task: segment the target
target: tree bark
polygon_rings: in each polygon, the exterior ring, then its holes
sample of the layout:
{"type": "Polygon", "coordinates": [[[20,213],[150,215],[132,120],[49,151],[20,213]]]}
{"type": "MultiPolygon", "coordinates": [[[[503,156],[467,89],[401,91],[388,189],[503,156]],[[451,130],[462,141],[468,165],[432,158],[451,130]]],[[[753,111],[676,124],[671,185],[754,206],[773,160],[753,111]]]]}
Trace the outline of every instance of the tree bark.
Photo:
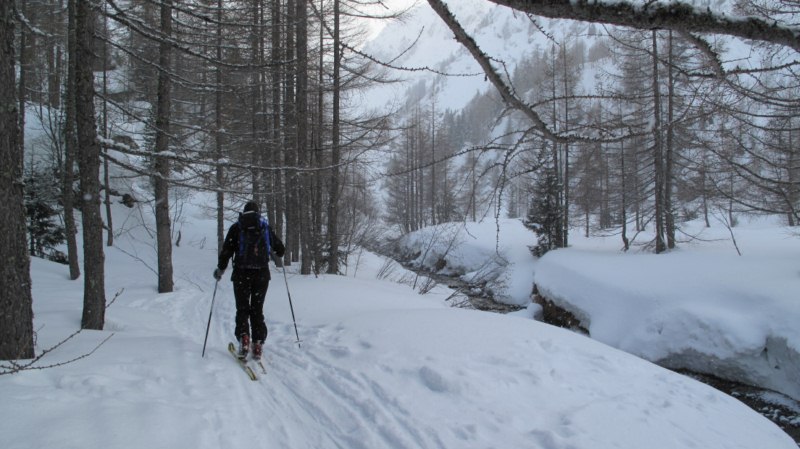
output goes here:
{"type": "Polygon", "coordinates": [[[76,82],[76,122],[79,153],[80,181],[83,238],[84,242],[84,300],[81,327],[85,329],[102,330],[104,325],[105,307],[103,232],[103,225],[101,213],[101,197],[99,177],[101,151],[97,136],[94,100],[94,83],[93,70],[95,59],[93,44],[95,25],[95,14],[90,0],[76,0],[76,64],[75,68],[76,82]]]}
{"type": "MultiPolygon", "coordinates": [[[[296,56],[297,60],[296,81],[296,108],[297,138],[296,142],[297,158],[299,165],[303,167],[309,167],[308,128],[308,51],[307,0],[296,0],[296,56]]],[[[297,179],[297,201],[296,205],[300,228],[301,258],[300,274],[311,274],[313,258],[311,229],[310,196],[311,190],[310,181],[311,177],[307,174],[301,174],[297,179]]]]}
{"type": "Polygon", "coordinates": [[[653,160],[655,177],[655,190],[654,194],[655,210],[655,253],[662,253],[666,248],[664,237],[664,177],[661,110],[660,85],[658,70],[658,52],[657,31],[652,30],[652,46],[653,78],[652,78],[654,106],[653,118],[654,150],[653,160]]]}
{"type": "Polygon", "coordinates": [[[17,108],[15,89],[14,23],[13,2],[0,2],[0,70],[0,144],[0,193],[0,238],[0,253],[4,257],[0,267],[0,360],[25,359],[34,357],[33,330],[33,317],[29,254],[27,250],[23,184],[23,163],[24,155],[19,144],[18,116],[20,112],[17,108]]]}
{"type": "Polygon", "coordinates": [[[668,249],[674,249],[676,245],[675,235],[676,229],[672,199],[673,197],[673,181],[674,149],[674,131],[675,85],[673,61],[674,60],[673,37],[673,33],[670,29],[668,40],[668,62],[667,66],[668,74],[667,118],[665,155],[664,166],[664,200],[665,230],[668,249]]]}
{"type": "Polygon", "coordinates": [[[284,262],[288,265],[299,260],[299,239],[300,231],[298,215],[299,202],[297,201],[298,175],[297,171],[290,169],[297,166],[298,157],[297,152],[297,115],[296,76],[298,69],[296,58],[295,34],[297,29],[296,12],[296,1],[302,0],[287,0],[285,14],[286,19],[285,23],[284,60],[295,62],[284,66],[284,96],[283,103],[284,125],[284,136],[283,149],[284,165],[290,168],[284,175],[284,208],[286,216],[285,245],[286,249],[284,258],[284,262]]]}
{"type": "Polygon", "coordinates": [[[224,191],[223,191],[225,176],[221,162],[224,156],[223,152],[222,137],[222,70],[221,66],[222,58],[222,0],[218,0],[217,5],[216,56],[217,66],[215,71],[216,77],[215,116],[215,150],[217,162],[216,173],[216,183],[217,191],[216,195],[217,207],[217,244],[218,252],[221,251],[225,235],[224,210],[224,191]]]}
{"type": "Polygon", "coordinates": [[[170,66],[171,52],[171,44],[165,39],[170,37],[172,33],[172,0],[162,0],[160,13],[161,31],[164,37],[159,44],[159,70],[158,75],[155,148],[155,178],[154,182],[155,192],[155,210],[158,269],[158,293],[164,293],[173,292],[173,275],[169,192],[170,158],[161,155],[169,152],[170,113],[171,103],[171,82],[168,70],[170,66]]]}
{"type": "MultiPolygon", "coordinates": [[[[270,161],[273,166],[279,166],[282,160],[282,120],[281,107],[283,74],[281,32],[282,26],[280,0],[271,0],[271,45],[270,60],[273,66],[270,72],[271,82],[271,98],[272,116],[271,139],[272,146],[270,156],[270,161]]],[[[279,237],[283,237],[284,219],[283,183],[284,177],[281,171],[273,171],[271,175],[270,203],[272,207],[269,208],[270,222],[275,232],[279,237]]]]}
{"type": "Polygon", "coordinates": [[[334,30],[333,43],[334,47],[333,64],[333,85],[332,126],[331,175],[329,196],[328,219],[329,258],[328,273],[337,275],[339,271],[339,237],[338,224],[339,206],[338,202],[339,194],[340,168],[339,170],[340,156],[340,109],[341,75],[340,20],[339,0],[334,0],[334,30]]]}
{"type": "MultiPolygon", "coordinates": [[[[570,162],[570,143],[564,141],[562,191],[563,189],[563,205],[562,209],[563,213],[562,225],[563,229],[561,241],[563,247],[568,247],[570,222],[569,218],[570,212],[570,172],[569,168],[570,162]]],[[[569,98],[572,94],[568,74],[568,63],[566,45],[561,42],[562,61],[564,92],[564,123],[563,132],[566,133],[570,132],[569,98]]]]}
{"type": "Polygon", "coordinates": [[[78,255],[77,234],[77,228],[74,216],[74,167],[75,157],[78,151],[75,121],[76,112],[75,103],[76,96],[75,91],[75,62],[76,52],[75,29],[75,0],[68,0],[68,54],[67,77],[65,103],[66,114],[65,125],[65,165],[63,169],[62,192],[62,199],[64,210],[65,233],[67,244],[70,279],[75,281],[81,275],[78,255]]]}
{"type": "MultiPolygon", "coordinates": [[[[107,157],[103,157],[103,163],[104,183],[105,187],[104,192],[104,201],[106,216],[107,239],[106,246],[113,246],[114,239],[112,210],[111,205],[111,193],[110,180],[109,161],[107,157]]],[[[103,102],[103,114],[102,135],[104,139],[108,139],[108,69],[108,43],[103,42],[103,82],[102,86],[103,102]]],[[[105,38],[109,38],[108,18],[103,16],[103,34],[105,38]]],[[[108,151],[106,148],[105,152],[107,155],[108,151]]],[[[104,8],[107,6],[104,2],[104,8]]]]}
{"type": "MultiPolygon", "coordinates": [[[[25,104],[27,96],[27,81],[29,69],[30,50],[28,50],[29,44],[28,40],[29,34],[28,30],[24,27],[22,27],[19,34],[20,38],[19,51],[19,68],[18,91],[17,97],[19,114],[17,119],[19,120],[17,142],[24,155],[25,141],[25,104]]],[[[20,5],[22,9],[23,14],[28,13],[25,9],[27,2],[23,1],[20,5]]]]}

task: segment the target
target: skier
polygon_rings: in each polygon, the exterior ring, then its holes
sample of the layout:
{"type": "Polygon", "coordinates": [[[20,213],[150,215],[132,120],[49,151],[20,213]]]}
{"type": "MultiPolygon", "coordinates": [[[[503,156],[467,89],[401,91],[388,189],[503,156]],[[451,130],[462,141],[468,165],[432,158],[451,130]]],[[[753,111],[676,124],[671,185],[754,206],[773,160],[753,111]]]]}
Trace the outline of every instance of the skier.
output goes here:
{"type": "Polygon", "coordinates": [[[236,301],[235,335],[239,343],[238,357],[245,360],[249,352],[252,340],[253,358],[259,360],[262,354],[262,347],[268,332],[264,317],[263,308],[270,279],[269,262],[270,252],[274,252],[277,257],[282,257],[285,250],[283,243],[274,233],[265,218],[260,215],[258,204],[253,201],[248,201],[236,222],[232,224],[228,231],[218,258],[218,264],[212,276],[219,282],[227,267],[229,259],[233,258],[233,269],[231,277],[236,301]]]}

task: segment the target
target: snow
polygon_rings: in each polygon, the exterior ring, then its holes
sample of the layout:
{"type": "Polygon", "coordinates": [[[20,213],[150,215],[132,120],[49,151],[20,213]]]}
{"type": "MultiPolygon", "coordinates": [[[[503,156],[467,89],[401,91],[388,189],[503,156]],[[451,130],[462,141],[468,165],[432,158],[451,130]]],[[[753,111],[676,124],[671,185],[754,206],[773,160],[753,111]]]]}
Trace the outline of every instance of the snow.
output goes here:
{"type": "Polygon", "coordinates": [[[759,220],[749,223],[745,221],[733,231],[743,256],[738,256],[727,230],[718,223],[706,230],[700,222],[683,225],[689,233],[705,241],[681,244],[677,250],[659,255],[639,251],[629,254],[620,253],[621,241],[619,237],[604,239],[573,239],[573,248],[549,253],[536,265],[535,282],[544,296],[574,313],[588,329],[593,338],[646,359],[668,366],[681,367],[776,390],[800,401],[800,329],[796,326],[799,318],[800,267],[797,256],[800,251],[800,241],[795,230],[759,220]]]}
{"type": "MultiPolygon", "coordinates": [[[[377,86],[364,95],[364,107],[379,110],[393,109],[400,100],[410,105],[436,103],[438,110],[460,110],[477,94],[492,88],[480,67],[465,48],[454,39],[453,34],[426,1],[416,2],[403,20],[385,24],[380,33],[365,46],[365,52],[382,61],[391,61],[391,65],[419,71],[396,71],[391,75],[402,77],[402,83],[377,86]],[[415,89],[421,98],[410,98],[415,89]]],[[[452,11],[466,30],[477,40],[482,50],[499,60],[508,61],[507,69],[510,74],[519,59],[534,48],[534,27],[527,19],[508,8],[498,6],[484,0],[460,0],[452,11]]]]}
{"type": "Polygon", "coordinates": [[[487,219],[479,223],[451,223],[429,228],[404,236],[399,243],[399,249],[406,254],[420,254],[409,262],[413,265],[448,275],[457,275],[466,282],[474,283],[485,281],[497,300],[508,304],[524,306],[531,302],[533,266],[535,262],[528,247],[535,244],[535,235],[524,227],[519,220],[503,219],[499,223],[491,219],[487,219]],[[437,266],[441,260],[445,261],[443,269],[437,266]],[[498,233],[498,223],[503,232],[498,233]]]}
{"type": "MultiPolygon", "coordinates": [[[[300,276],[291,266],[285,275],[275,267],[265,310],[270,331],[264,360],[269,372],[251,383],[224,348],[231,337],[235,304],[227,275],[216,290],[206,356],[200,357],[215,284],[211,274],[215,265],[215,222],[202,212],[213,198],[198,196],[182,206],[188,222],[182,225],[183,243],[173,249],[176,292],[156,294],[154,244],[143,226],[134,224],[140,212],[115,205],[115,223],[126,223],[127,229],[115,238],[122,248],[106,248],[107,298],[120,294],[107,310],[104,331],[84,331],[43,358],[41,365],[57,364],[87,353],[109,336],[109,340],[86,358],[61,366],[0,376],[0,446],[9,449],[52,447],[89,449],[128,448],[225,447],[358,448],[689,448],[797,448],[796,444],[776,426],[740,402],[705,385],[595,340],[529,319],[448,307],[444,300],[451,292],[443,286],[421,296],[403,281],[409,274],[373,254],[364,254],[348,276],[300,276]],[[297,345],[289,303],[290,292],[301,342],[297,345]]],[[[65,267],[34,258],[32,268],[37,353],[56,344],[80,326],[83,280],[69,281],[65,267]]],[[[530,238],[513,228],[495,244],[495,224],[468,226],[479,255],[497,247],[517,277],[526,277],[522,252],[530,238]]],[[[763,314],[781,315],[779,298],[762,304],[763,314]]],[[[594,261],[586,250],[576,250],[572,259],[594,261]]],[[[647,259],[646,255],[608,255],[608,259],[647,259]]],[[[754,337],[743,330],[730,339],[748,341],[754,337]]],[[[576,283],[592,287],[587,274],[576,283]]],[[[741,236],[744,252],[754,251],[741,236]]]]}
{"type": "MultiPolygon", "coordinates": [[[[500,233],[495,222],[449,224],[427,228],[403,237],[397,246],[412,265],[468,281],[485,281],[498,302],[523,306],[529,305],[534,282],[542,295],[575,315],[593,338],[606,344],[667,367],[691,370],[774,390],[800,401],[800,329],[796,325],[800,318],[797,293],[800,289],[800,267],[797,260],[800,244],[796,230],[763,220],[744,221],[732,231],[743,256],[738,256],[728,230],[718,222],[709,229],[699,222],[683,223],[683,231],[694,237],[668,254],[656,255],[636,247],[629,253],[621,252],[621,237],[584,237],[572,231],[570,249],[549,252],[540,262],[532,260],[528,247],[535,245],[535,236],[517,220],[499,220],[500,233]]],[[[534,304],[523,316],[538,314],[534,304]]]]}

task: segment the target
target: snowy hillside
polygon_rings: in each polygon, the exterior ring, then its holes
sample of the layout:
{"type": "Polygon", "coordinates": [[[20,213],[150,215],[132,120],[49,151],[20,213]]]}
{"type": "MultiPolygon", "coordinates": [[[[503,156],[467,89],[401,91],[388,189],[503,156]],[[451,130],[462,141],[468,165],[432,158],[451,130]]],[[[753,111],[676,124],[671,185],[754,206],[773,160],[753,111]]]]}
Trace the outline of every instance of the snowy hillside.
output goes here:
{"type": "MultiPolygon", "coordinates": [[[[46,356],[41,364],[55,364],[87,353],[106,337],[112,337],[89,357],[64,366],[0,376],[2,447],[9,449],[53,447],[90,449],[127,448],[223,447],[372,448],[670,448],[701,447],[705,449],[797,448],[794,442],[777,427],[736,400],[709,387],[582,336],[527,319],[445,307],[442,302],[450,292],[442,288],[423,296],[396,281],[404,276],[400,268],[371,255],[362,256],[355,276],[299,276],[289,270],[288,281],[302,344],[297,347],[283,276],[275,267],[266,307],[269,335],[266,354],[267,375],[251,383],[224,348],[231,338],[234,304],[228,275],[218,284],[206,357],[200,355],[214,284],[211,273],[215,265],[214,222],[202,212],[206,200],[183,204],[192,225],[183,227],[184,243],[174,249],[177,290],[170,294],[156,294],[152,247],[141,226],[118,238],[119,246],[107,249],[107,296],[122,292],[108,309],[106,331],[86,331],[46,356]]],[[[79,327],[83,283],[68,281],[65,267],[36,259],[32,264],[37,352],[49,348],[79,327]]],[[[131,212],[119,205],[116,222],[125,223],[131,212]]],[[[494,240],[491,231],[480,240],[494,240]]]]}
{"type": "MultiPolygon", "coordinates": [[[[377,87],[365,96],[370,107],[382,109],[388,104],[403,103],[413,104],[424,97],[426,102],[434,96],[440,109],[460,110],[474,95],[492,88],[478,65],[464,48],[453,37],[452,33],[425,1],[418,4],[403,21],[388,24],[379,35],[366,46],[365,51],[383,61],[393,61],[392,66],[413,69],[427,68],[433,71],[397,72],[392,74],[405,79],[404,83],[377,87]]],[[[509,71],[513,70],[517,62],[532,51],[538,41],[544,42],[544,38],[524,16],[482,0],[462,0],[453,11],[462,24],[476,39],[483,50],[508,64],[509,71]]]]}
{"type": "MultiPolygon", "coordinates": [[[[486,281],[497,301],[530,307],[532,284],[536,284],[541,295],[574,315],[596,340],[667,367],[685,369],[780,392],[796,400],[800,399],[800,334],[796,325],[800,318],[797,293],[800,289],[797,259],[800,243],[795,230],[780,224],[780,218],[744,218],[732,231],[742,256],[738,255],[728,229],[716,221],[707,229],[701,221],[681,224],[685,236],[677,249],[667,254],[656,255],[636,247],[627,253],[621,252],[619,236],[595,236],[585,239],[577,229],[571,233],[571,247],[550,252],[535,262],[527,248],[533,245],[534,235],[517,220],[501,220],[499,235],[493,222],[452,224],[427,228],[404,237],[399,244],[401,254],[414,265],[443,274],[459,276],[466,281],[479,277],[486,281]]],[[[644,235],[639,238],[646,242],[651,236],[644,235]]]]}
{"type": "Polygon", "coordinates": [[[544,296],[576,314],[595,339],[665,366],[684,368],[775,390],[800,400],[800,310],[798,263],[800,242],[794,229],[775,223],[780,220],[744,220],[733,231],[742,254],[738,255],[726,229],[718,223],[713,228],[704,228],[700,222],[684,224],[684,230],[698,239],[680,245],[676,251],[662,255],[643,253],[626,254],[619,251],[619,238],[575,239],[573,249],[548,253],[536,267],[535,282],[544,296]]]}

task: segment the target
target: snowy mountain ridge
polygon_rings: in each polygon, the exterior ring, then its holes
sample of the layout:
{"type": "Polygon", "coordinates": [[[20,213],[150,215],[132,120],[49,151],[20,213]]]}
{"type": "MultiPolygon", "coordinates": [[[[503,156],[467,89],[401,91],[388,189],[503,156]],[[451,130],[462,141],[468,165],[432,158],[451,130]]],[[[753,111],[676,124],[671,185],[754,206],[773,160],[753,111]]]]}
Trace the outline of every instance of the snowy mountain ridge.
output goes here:
{"type": "MultiPolygon", "coordinates": [[[[427,68],[439,73],[428,71],[399,73],[407,81],[388,89],[381,87],[369,95],[369,106],[380,108],[398,98],[412,105],[420,99],[412,91],[421,90],[429,96],[434,94],[442,109],[460,110],[475,94],[492,88],[479,66],[462,45],[455,41],[450,30],[426,2],[420,2],[403,21],[390,23],[365,47],[365,51],[383,61],[392,61],[392,66],[412,69],[427,68]],[[416,83],[424,85],[421,89],[416,83]]],[[[524,15],[482,0],[463,0],[453,11],[465,29],[474,36],[483,50],[495,58],[506,61],[509,74],[519,60],[538,44],[544,42],[543,37],[524,15]]]]}

